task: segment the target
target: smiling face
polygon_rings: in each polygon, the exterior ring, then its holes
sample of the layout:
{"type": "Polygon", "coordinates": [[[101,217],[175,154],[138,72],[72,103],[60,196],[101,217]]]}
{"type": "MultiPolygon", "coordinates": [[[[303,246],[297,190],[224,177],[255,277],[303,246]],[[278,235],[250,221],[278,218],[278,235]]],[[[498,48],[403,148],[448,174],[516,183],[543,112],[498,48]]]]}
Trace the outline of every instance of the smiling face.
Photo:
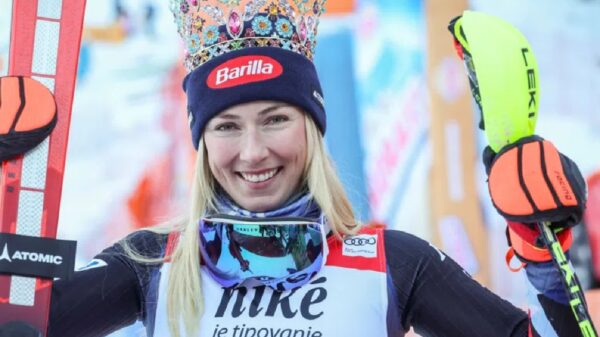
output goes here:
{"type": "Polygon", "coordinates": [[[208,122],[203,135],[211,171],[216,180],[228,195],[240,206],[250,211],[259,212],[275,209],[283,204],[297,189],[301,181],[307,155],[304,113],[296,107],[284,103],[269,101],[257,101],[236,105],[223,111],[208,122]]]}

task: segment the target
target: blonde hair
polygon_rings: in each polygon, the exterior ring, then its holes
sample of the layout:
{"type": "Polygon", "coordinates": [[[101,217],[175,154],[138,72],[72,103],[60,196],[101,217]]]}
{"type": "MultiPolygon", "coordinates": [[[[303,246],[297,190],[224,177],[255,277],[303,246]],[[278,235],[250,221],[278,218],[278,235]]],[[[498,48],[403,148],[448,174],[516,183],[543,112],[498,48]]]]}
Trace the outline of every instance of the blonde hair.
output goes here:
{"type": "MultiPolygon", "coordinates": [[[[196,336],[204,309],[200,271],[200,261],[198,251],[199,240],[198,235],[198,219],[207,211],[216,210],[216,183],[208,164],[208,158],[203,139],[201,139],[196,161],[196,166],[191,191],[191,201],[189,215],[185,218],[180,218],[158,226],[144,229],[157,233],[165,234],[174,231],[179,233],[179,239],[171,255],[160,259],[147,258],[135,251],[127,241],[122,242],[125,251],[132,259],[144,263],[159,263],[169,259],[171,264],[167,289],[167,313],[170,333],[174,337],[181,337],[181,322],[185,330],[185,336],[196,336]]],[[[339,237],[345,234],[354,234],[361,224],[355,219],[353,210],[324,145],[323,139],[312,118],[305,114],[305,123],[307,147],[307,156],[305,165],[303,186],[307,186],[309,191],[321,209],[332,231],[339,237]]]]}

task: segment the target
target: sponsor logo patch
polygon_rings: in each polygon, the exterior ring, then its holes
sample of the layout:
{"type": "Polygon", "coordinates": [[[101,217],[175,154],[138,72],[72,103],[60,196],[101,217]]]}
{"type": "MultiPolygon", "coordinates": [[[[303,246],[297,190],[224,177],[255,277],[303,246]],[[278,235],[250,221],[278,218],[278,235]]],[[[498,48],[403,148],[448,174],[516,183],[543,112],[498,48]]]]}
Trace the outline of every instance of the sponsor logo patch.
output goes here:
{"type": "Polygon", "coordinates": [[[73,274],[76,245],[76,241],[60,240],[40,237],[36,237],[6,233],[0,233],[0,273],[24,276],[29,276],[47,278],[68,278],[73,274]]]}
{"type": "Polygon", "coordinates": [[[377,235],[360,234],[362,235],[348,236],[344,237],[343,241],[342,254],[345,256],[357,256],[369,258],[373,258],[377,257],[377,235]]]}
{"type": "Polygon", "coordinates": [[[313,96],[321,106],[322,107],[324,108],[325,104],[324,100],[321,94],[316,90],[313,91],[313,96]]]}
{"type": "Polygon", "coordinates": [[[192,126],[194,121],[193,114],[191,110],[191,109],[188,108],[188,122],[190,129],[192,126]]]}
{"type": "Polygon", "coordinates": [[[0,261],[5,260],[8,262],[13,262],[13,260],[26,261],[30,262],[50,264],[60,265],[64,262],[62,256],[42,253],[19,250],[14,251],[12,255],[9,252],[8,248],[8,244],[5,244],[2,251],[0,255],[0,261]]]}
{"type": "Polygon", "coordinates": [[[241,56],[227,61],[218,66],[209,73],[207,80],[207,86],[213,89],[221,89],[233,87],[241,85],[273,79],[279,77],[283,72],[283,68],[281,64],[271,57],[259,55],[250,55],[246,56],[241,56]]]}
{"type": "Polygon", "coordinates": [[[104,260],[98,259],[93,259],[85,266],[77,270],[78,271],[83,271],[92,269],[99,268],[107,266],[107,264],[104,260]]]}

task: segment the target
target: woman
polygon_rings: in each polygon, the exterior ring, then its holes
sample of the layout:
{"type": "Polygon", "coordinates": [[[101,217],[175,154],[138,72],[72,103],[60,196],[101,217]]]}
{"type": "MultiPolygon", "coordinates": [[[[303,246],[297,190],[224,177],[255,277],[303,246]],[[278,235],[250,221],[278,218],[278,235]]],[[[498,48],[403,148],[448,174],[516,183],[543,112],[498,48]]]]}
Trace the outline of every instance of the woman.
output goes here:
{"type": "MultiPolygon", "coordinates": [[[[323,10],[323,0],[308,4],[303,2],[229,1],[198,2],[172,1],[178,28],[187,44],[189,55],[185,60],[191,71],[184,81],[193,143],[198,151],[188,218],[164,226],[136,232],[120,243],[103,251],[71,280],[54,283],[49,336],[102,336],[141,319],[149,336],[183,336],[242,337],[403,336],[411,326],[423,336],[578,336],[559,278],[549,262],[528,263],[528,278],[540,295],[531,302],[534,319],[478,284],[457,264],[431,244],[403,232],[362,227],[355,219],[353,211],[325,150],[322,138],[326,128],[322,94],[312,58],[318,19],[323,10]]],[[[570,166],[562,175],[580,202],[583,197],[572,175],[577,169],[570,166]]],[[[517,237],[526,225],[513,223],[517,237]]],[[[535,233],[521,241],[534,245],[535,233]]],[[[556,212],[579,212],[557,206],[556,212]]],[[[493,163],[504,157],[501,152],[493,163]]]]}

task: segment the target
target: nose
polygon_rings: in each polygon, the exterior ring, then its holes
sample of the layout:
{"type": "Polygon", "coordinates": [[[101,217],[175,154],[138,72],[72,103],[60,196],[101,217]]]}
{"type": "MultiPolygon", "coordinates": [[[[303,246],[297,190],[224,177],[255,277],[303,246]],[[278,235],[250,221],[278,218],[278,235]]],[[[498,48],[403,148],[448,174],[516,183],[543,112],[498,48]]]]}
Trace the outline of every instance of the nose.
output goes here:
{"type": "Polygon", "coordinates": [[[245,132],[245,136],[242,141],[240,155],[240,159],[250,164],[255,164],[260,162],[268,157],[269,152],[268,145],[265,139],[261,135],[259,131],[254,128],[250,128],[245,132]]]}

